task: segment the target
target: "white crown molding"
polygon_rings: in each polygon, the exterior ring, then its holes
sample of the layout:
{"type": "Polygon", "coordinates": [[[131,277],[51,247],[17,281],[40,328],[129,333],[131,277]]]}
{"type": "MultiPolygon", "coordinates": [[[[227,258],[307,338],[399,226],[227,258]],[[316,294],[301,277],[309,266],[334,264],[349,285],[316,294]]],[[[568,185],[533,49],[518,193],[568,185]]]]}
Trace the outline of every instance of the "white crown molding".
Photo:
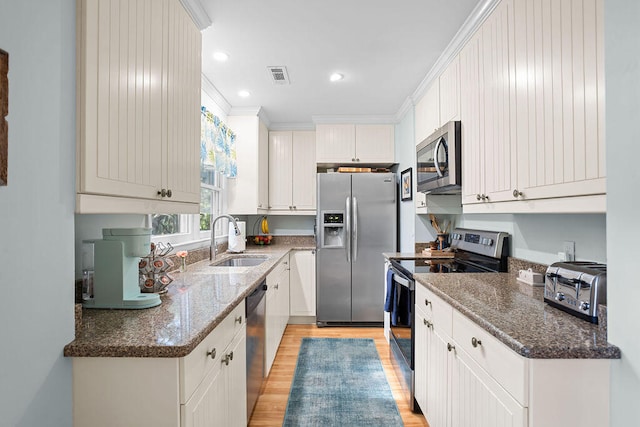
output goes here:
{"type": "Polygon", "coordinates": [[[232,108],[230,104],[207,77],[203,74],[201,74],[201,79],[202,89],[208,96],[212,98],[216,105],[221,109],[228,115],[232,108]]]}
{"type": "Polygon", "coordinates": [[[481,25],[495,9],[500,0],[482,0],[474,9],[466,20],[425,77],[411,96],[414,103],[420,100],[430,86],[439,76],[460,51],[481,25]]]}
{"type": "Polygon", "coordinates": [[[270,129],[272,124],[268,117],[267,116],[264,109],[260,108],[258,115],[259,119],[266,125],[268,129],[270,129]]]}
{"type": "Polygon", "coordinates": [[[396,116],[394,115],[361,116],[343,116],[315,115],[311,117],[314,124],[392,124],[396,123],[396,116]]]}
{"type": "Polygon", "coordinates": [[[262,107],[257,106],[259,107],[232,107],[228,114],[230,116],[258,116],[259,118],[261,111],[262,107]]]}
{"type": "Polygon", "coordinates": [[[270,131],[302,131],[311,130],[311,131],[315,130],[315,123],[288,123],[282,122],[280,123],[273,123],[268,127],[270,131]]]}
{"type": "Polygon", "coordinates": [[[190,16],[196,25],[199,30],[202,31],[210,26],[213,22],[204,8],[200,0],[180,0],[183,6],[190,16]]]}
{"type": "Polygon", "coordinates": [[[414,106],[413,99],[409,96],[408,96],[403,103],[398,111],[395,116],[395,123],[399,123],[403,120],[405,116],[414,106]]]}

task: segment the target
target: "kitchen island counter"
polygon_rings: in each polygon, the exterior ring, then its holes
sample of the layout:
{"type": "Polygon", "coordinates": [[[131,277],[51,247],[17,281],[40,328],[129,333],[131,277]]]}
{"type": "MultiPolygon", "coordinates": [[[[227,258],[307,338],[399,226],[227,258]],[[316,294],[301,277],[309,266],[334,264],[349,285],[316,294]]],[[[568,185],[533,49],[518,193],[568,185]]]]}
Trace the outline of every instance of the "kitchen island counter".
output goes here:
{"type": "MultiPolygon", "coordinates": [[[[161,296],[162,303],[156,307],[139,310],[82,309],[82,323],[75,340],[64,347],[64,357],[161,357],[170,358],[186,356],[236,307],[260,284],[284,256],[292,250],[314,250],[312,237],[309,243],[281,244],[270,246],[249,246],[243,255],[261,255],[267,258],[262,264],[251,267],[212,267],[209,259],[189,265],[187,271],[169,273],[174,280],[168,288],[168,292],[161,296]]],[[[219,261],[237,254],[224,253],[218,256],[219,261]]]]}
{"type": "Polygon", "coordinates": [[[425,273],[413,274],[418,286],[423,285],[458,311],[522,356],[537,359],[613,359],[620,358],[620,349],[607,342],[606,326],[592,324],[548,305],[543,300],[543,287],[534,287],[518,283],[512,273],[463,273],[453,274],[425,273]]]}

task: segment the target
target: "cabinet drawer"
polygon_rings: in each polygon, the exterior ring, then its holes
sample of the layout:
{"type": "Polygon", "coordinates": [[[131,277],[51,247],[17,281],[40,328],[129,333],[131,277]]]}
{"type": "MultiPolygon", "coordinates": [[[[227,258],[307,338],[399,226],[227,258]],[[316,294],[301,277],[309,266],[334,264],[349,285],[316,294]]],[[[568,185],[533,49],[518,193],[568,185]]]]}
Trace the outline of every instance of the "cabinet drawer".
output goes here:
{"type": "Polygon", "coordinates": [[[240,303],[191,353],[180,359],[180,401],[183,405],[187,401],[210,370],[220,366],[222,356],[225,348],[231,341],[237,331],[241,330],[245,320],[245,303],[240,303]],[[209,353],[215,351],[215,355],[209,353]],[[241,321],[236,320],[241,317],[241,321]]]}
{"type": "Polygon", "coordinates": [[[421,310],[425,317],[425,319],[432,322],[435,328],[443,332],[449,336],[451,336],[452,324],[452,307],[420,283],[416,282],[415,287],[415,304],[417,308],[421,310]]]}
{"type": "Polygon", "coordinates": [[[454,310],[453,315],[453,339],[459,347],[469,354],[471,358],[504,388],[523,406],[527,406],[528,395],[527,391],[528,383],[528,362],[525,358],[517,354],[501,342],[459,312],[454,310]]]}

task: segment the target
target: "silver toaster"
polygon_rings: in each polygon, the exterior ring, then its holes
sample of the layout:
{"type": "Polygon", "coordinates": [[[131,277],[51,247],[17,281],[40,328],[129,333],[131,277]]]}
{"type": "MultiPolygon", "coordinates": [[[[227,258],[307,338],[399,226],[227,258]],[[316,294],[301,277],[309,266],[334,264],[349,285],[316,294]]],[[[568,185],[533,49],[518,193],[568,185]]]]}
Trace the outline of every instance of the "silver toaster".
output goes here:
{"type": "Polygon", "coordinates": [[[557,262],[547,268],[545,276],[545,282],[544,301],[550,305],[593,323],[598,323],[598,304],[606,304],[606,265],[594,262],[574,261],[572,262],[557,262]]]}

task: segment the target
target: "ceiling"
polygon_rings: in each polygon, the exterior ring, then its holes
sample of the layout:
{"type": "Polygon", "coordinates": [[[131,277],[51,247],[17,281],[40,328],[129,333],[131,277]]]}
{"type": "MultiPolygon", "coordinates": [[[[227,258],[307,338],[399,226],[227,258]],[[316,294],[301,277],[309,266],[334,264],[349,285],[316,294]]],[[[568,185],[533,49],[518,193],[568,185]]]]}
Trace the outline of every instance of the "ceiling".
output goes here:
{"type": "Polygon", "coordinates": [[[393,116],[416,89],[480,0],[321,0],[201,0],[202,5],[214,23],[203,32],[203,73],[233,108],[260,107],[271,124],[292,125],[311,124],[321,116],[366,117],[393,116]],[[267,66],[286,66],[290,81],[290,85],[277,85],[271,79],[267,66]],[[213,52],[226,52],[230,57],[225,63],[213,60],[213,52]],[[335,72],[343,74],[345,79],[330,83],[329,76],[335,72]],[[250,96],[244,99],[237,94],[241,89],[250,92],[250,96]]]}

